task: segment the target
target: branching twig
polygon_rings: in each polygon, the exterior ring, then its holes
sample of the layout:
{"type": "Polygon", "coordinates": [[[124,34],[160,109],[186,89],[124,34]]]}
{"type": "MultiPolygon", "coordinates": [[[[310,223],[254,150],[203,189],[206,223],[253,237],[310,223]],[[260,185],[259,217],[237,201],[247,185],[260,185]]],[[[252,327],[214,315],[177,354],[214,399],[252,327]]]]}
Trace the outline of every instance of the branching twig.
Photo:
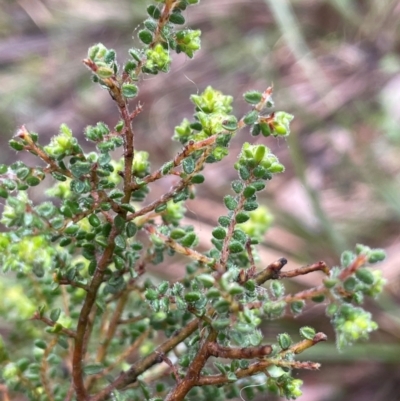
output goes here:
{"type": "Polygon", "coordinates": [[[167,340],[153,351],[152,353],[133,364],[129,370],[123,373],[107,387],[91,398],[91,401],[104,401],[114,389],[121,389],[136,381],[137,377],[147,370],[155,364],[161,362],[159,355],[162,353],[166,354],[191,335],[198,327],[199,323],[199,319],[194,319],[180,330],[176,332],[167,340]]]}
{"type": "Polygon", "coordinates": [[[210,356],[209,348],[209,344],[214,342],[216,340],[218,333],[212,329],[207,338],[201,346],[189,367],[185,376],[182,380],[178,382],[174,388],[170,391],[165,400],[166,401],[182,401],[190,390],[196,385],[200,378],[201,372],[210,356]]]}
{"type": "Polygon", "coordinates": [[[52,389],[51,390],[50,385],[47,375],[48,377],[48,362],[47,358],[48,358],[52,350],[55,346],[57,343],[57,339],[55,336],[50,342],[44,351],[42,358],[40,369],[41,384],[43,385],[43,388],[46,395],[48,401],[54,401],[54,397],[52,389]]]}
{"type": "MultiPolygon", "coordinates": [[[[266,368],[273,365],[298,369],[309,369],[314,370],[319,369],[320,365],[319,363],[312,362],[288,361],[278,357],[267,359],[253,363],[247,369],[239,369],[234,372],[238,379],[251,376],[259,373],[265,371],[266,368]]],[[[326,335],[322,333],[317,333],[312,340],[304,340],[291,346],[288,350],[281,351],[278,355],[282,357],[287,353],[291,352],[297,354],[302,352],[314,345],[322,341],[326,341],[326,335]]],[[[204,376],[198,379],[196,386],[213,385],[220,385],[231,382],[231,379],[224,375],[216,375],[214,376],[204,376]]]]}
{"type": "MultiPolygon", "coordinates": [[[[107,374],[117,367],[120,363],[137,350],[143,342],[148,336],[150,331],[146,330],[135,340],[133,344],[132,344],[117,357],[113,362],[113,363],[108,366],[104,369],[103,369],[101,373],[91,376],[92,378],[93,376],[93,381],[96,381],[102,378],[107,374]]],[[[88,387],[90,387],[89,384],[88,387]]]]}
{"type": "Polygon", "coordinates": [[[348,277],[356,272],[357,269],[365,265],[368,259],[366,255],[363,254],[359,254],[351,264],[340,273],[339,278],[342,282],[348,277]]]}
{"type": "MultiPolygon", "coordinates": [[[[53,327],[58,323],[44,316],[40,316],[40,313],[36,311],[31,319],[34,320],[39,320],[43,322],[48,326],[51,327],[53,327]]],[[[71,338],[76,338],[76,332],[75,332],[72,330],[62,327],[60,330],[60,332],[71,338]]]]}
{"type": "Polygon", "coordinates": [[[102,282],[106,267],[108,266],[113,254],[115,246],[114,240],[119,231],[114,227],[111,232],[109,237],[108,244],[101,257],[98,263],[97,268],[88,289],[80,314],[76,331],[75,346],[73,356],[73,371],[72,375],[77,398],[78,401],[87,401],[87,392],[84,385],[83,376],[83,367],[82,365],[84,357],[85,340],[85,336],[89,322],[89,317],[94,304],[96,300],[96,294],[102,282]]]}
{"type": "Polygon", "coordinates": [[[212,264],[214,260],[190,248],[183,246],[174,240],[167,236],[157,231],[153,226],[148,225],[144,228],[149,234],[153,234],[155,235],[164,241],[166,245],[178,253],[188,256],[193,260],[206,264],[212,264]]]}
{"type": "MultiPolygon", "coordinates": [[[[179,166],[183,160],[189,156],[194,152],[203,148],[213,145],[218,137],[218,134],[196,142],[192,140],[188,142],[185,146],[175,157],[170,163],[172,168],[179,166]]],[[[165,176],[163,165],[162,167],[153,173],[147,176],[140,180],[140,183],[132,183],[132,190],[136,190],[145,184],[151,183],[165,176]]],[[[171,174],[171,172],[168,173],[171,174]]]]}

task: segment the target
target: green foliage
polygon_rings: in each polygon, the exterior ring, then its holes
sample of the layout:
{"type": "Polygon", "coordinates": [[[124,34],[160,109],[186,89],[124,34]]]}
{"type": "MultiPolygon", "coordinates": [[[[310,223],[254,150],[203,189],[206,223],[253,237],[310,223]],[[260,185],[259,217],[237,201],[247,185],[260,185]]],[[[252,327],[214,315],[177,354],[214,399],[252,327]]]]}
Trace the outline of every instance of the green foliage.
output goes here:
{"type": "Polygon", "coordinates": [[[13,272],[19,284],[11,287],[0,281],[4,301],[0,306],[0,315],[15,326],[10,338],[0,339],[0,362],[2,366],[2,380],[10,391],[23,394],[32,400],[133,400],[183,400],[188,393],[195,400],[222,399],[238,396],[242,387],[246,396],[251,397],[255,389],[244,386],[257,374],[267,375],[267,383],[257,388],[294,399],[301,395],[302,380],[292,378],[292,369],[318,369],[319,363],[296,361],[296,355],[327,338],[310,327],[302,327],[297,338],[281,332],[273,344],[265,344],[261,323],[287,314],[296,315],[302,312],[307,303],[324,301],[340,348],[366,337],[378,326],[361,306],[365,297],[377,297],[385,284],[381,272],[369,266],[384,259],[384,251],[357,245],[355,252],[343,251],[340,266],[330,268],[322,262],[286,272],[280,271],[287,262],[284,258],[256,269],[257,245],[271,224],[272,216],[266,207],[259,204],[257,196],[275,175],[284,171],[284,167],[266,145],[245,142],[234,166],[239,176],[231,184],[232,192],[224,197],[226,212],[212,231],[211,247],[203,253],[196,249],[199,239],[194,227],[183,224],[186,201],[195,197],[194,184],[202,185],[208,164],[221,161],[229,152],[229,144],[237,132],[249,126],[251,135],[289,136],[292,116],[284,111],[273,112],[272,88],[244,93],[244,99],[251,109],[242,117],[231,115],[233,98],[209,86],[201,93],[190,97],[195,108],[192,120],[184,119],[172,137],[184,147],[158,170],[152,170],[151,155],[137,148],[138,141],[134,141],[133,123],[142,106],[138,101],[133,111],[130,102],[140,96],[139,88],[147,82],[141,79],[144,74],[168,73],[174,52],[183,52],[191,59],[200,47],[200,31],[176,28],[185,23],[183,11],[198,0],[163,0],[149,6],[143,28],[138,34],[143,46],[129,50],[130,59],[120,66],[115,51],[100,44],[92,46],[84,63],[93,74],[93,81],[109,92],[117,107],[120,118],[112,129],[102,122],[86,127],[84,135],[94,145],[91,153],[85,153],[72,131],[64,124],[47,145],[41,145],[37,134],[22,127],[10,142],[12,149],[33,154],[46,167],[29,167],[20,160],[9,166],[0,165],[0,196],[6,200],[1,222],[7,229],[0,237],[0,260],[3,272],[13,272]],[[289,295],[281,279],[308,273],[321,270],[325,275],[321,286],[289,295]],[[151,273],[151,267],[179,255],[176,263],[186,264],[186,274],[180,280],[159,282],[151,273]],[[168,175],[176,180],[175,185],[156,200],[149,203],[147,196],[152,185],[168,175]],[[46,191],[50,199],[36,205],[29,197],[29,187],[41,185],[46,176],[53,186],[46,191]]]}

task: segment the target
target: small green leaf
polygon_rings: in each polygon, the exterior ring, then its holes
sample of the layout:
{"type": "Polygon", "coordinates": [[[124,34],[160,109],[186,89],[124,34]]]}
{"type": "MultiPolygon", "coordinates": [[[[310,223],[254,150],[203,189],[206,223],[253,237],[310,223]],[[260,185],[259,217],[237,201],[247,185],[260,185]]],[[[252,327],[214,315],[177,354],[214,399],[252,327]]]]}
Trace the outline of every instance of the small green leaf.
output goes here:
{"type": "Polygon", "coordinates": [[[74,214],[69,206],[65,205],[62,205],[60,208],[60,213],[64,216],[68,218],[72,218],[74,214]]]}
{"type": "Polygon", "coordinates": [[[285,288],[283,284],[281,282],[274,280],[271,284],[271,289],[272,295],[276,298],[280,298],[285,292],[285,288]]]}
{"type": "Polygon", "coordinates": [[[298,314],[301,313],[305,305],[305,302],[303,301],[296,301],[292,303],[291,302],[290,308],[291,306],[291,309],[294,314],[298,314]]]}
{"type": "Polygon", "coordinates": [[[122,86],[122,92],[123,96],[130,99],[131,98],[135,98],[133,97],[137,96],[138,91],[138,87],[136,85],[127,83],[124,83],[122,86]]]}
{"type": "Polygon", "coordinates": [[[128,238],[134,237],[137,232],[137,228],[136,224],[132,222],[128,222],[126,226],[126,234],[128,238]]]}
{"type": "Polygon", "coordinates": [[[246,199],[251,197],[255,194],[256,190],[257,189],[253,186],[249,186],[244,189],[243,194],[246,199]]]}
{"type": "Polygon", "coordinates": [[[287,373],[280,367],[275,365],[271,365],[273,366],[270,366],[266,369],[268,373],[268,375],[272,378],[278,378],[287,373]]]}
{"type": "Polygon", "coordinates": [[[191,180],[192,183],[195,184],[202,184],[204,182],[205,178],[202,174],[198,174],[194,176],[193,176],[191,180]]]}
{"type": "MultiPolygon", "coordinates": [[[[137,67],[137,65],[134,61],[130,60],[129,60],[125,63],[124,67],[124,71],[129,74],[130,73],[134,73],[134,71],[137,67]]],[[[117,132],[119,132],[121,131],[118,131],[116,128],[117,132]]]]}
{"type": "Polygon", "coordinates": [[[100,373],[104,368],[104,366],[100,364],[92,364],[84,366],[83,370],[86,375],[94,375],[100,373]]]}
{"type": "Polygon", "coordinates": [[[224,299],[219,299],[214,305],[215,310],[219,313],[224,313],[228,311],[230,306],[230,302],[224,299]]]}
{"type": "Polygon", "coordinates": [[[99,217],[97,215],[93,214],[88,217],[88,220],[91,226],[97,228],[95,227],[99,227],[101,225],[101,221],[99,217]]]}
{"type": "Polygon", "coordinates": [[[116,269],[119,270],[123,269],[125,265],[125,262],[123,258],[117,255],[114,255],[113,260],[114,264],[116,269]]]}
{"type": "Polygon", "coordinates": [[[30,169],[26,167],[20,167],[16,172],[17,177],[23,180],[29,175],[30,171],[30,169]]]}
{"type": "Polygon", "coordinates": [[[27,184],[32,187],[35,186],[39,185],[41,181],[38,177],[34,176],[31,176],[27,178],[26,181],[27,184]]]}
{"type": "Polygon", "coordinates": [[[244,183],[242,181],[238,180],[234,180],[231,184],[233,191],[237,194],[241,193],[242,192],[244,187],[244,183]]]}
{"type": "Polygon", "coordinates": [[[166,163],[161,167],[162,174],[165,175],[169,173],[174,166],[174,163],[171,161],[170,161],[166,163]]]}
{"type": "Polygon", "coordinates": [[[105,79],[109,78],[114,75],[114,70],[110,67],[104,66],[100,66],[96,71],[96,73],[100,79],[105,79]]]}
{"type": "Polygon", "coordinates": [[[119,206],[122,208],[122,209],[132,213],[136,212],[135,211],[135,210],[134,206],[128,203],[124,203],[119,206]]]}
{"type": "Polygon", "coordinates": [[[65,237],[61,239],[59,243],[60,246],[63,247],[70,245],[72,241],[72,239],[67,237],[65,237]]]}
{"type": "Polygon", "coordinates": [[[5,186],[0,186],[0,197],[5,198],[3,199],[7,199],[9,195],[9,194],[6,188],[3,187],[5,186]]]}
{"type": "Polygon", "coordinates": [[[250,219],[250,217],[248,213],[244,212],[239,212],[236,216],[235,221],[240,224],[240,223],[244,223],[250,219]]]}
{"type": "Polygon", "coordinates": [[[231,324],[230,319],[226,318],[219,318],[221,319],[214,320],[211,325],[212,325],[213,328],[218,331],[226,329],[231,324]]]}
{"type": "Polygon", "coordinates": [[[324,302],[325,298],[325,295],[321,294],[322,295],[318,295],[311,298],[312,301],[316,303],[319,303],[324,302]]]}
{"type": "Polygon", "coordinates": [[[226,237],[226,233],[225,229],[221,227],[216,227],[212,232],[213,237],[219,240],[221,240],[225,238],[226,237]]]}
{"type": "Polygon", "coordinates": [[[169,23],[170,22],[174,24],[182,25],[185,23],[185,19],[183,15],[179,12],[174,12],[170,15],[169,19],[169,23]]]}
{"type": "Polygon", "coordinates": [[[89,262],[88,271],[89,275],[92,276],[94,275],[97,265],[97,261],[94,259],[95,260],[91,260],[90,264],[89,262]]]}
{"type": "Polygon", "coordinates": [[[22,151],[24,149],[24,145],[18,141],[11,139],[9,142],[9,146],[13,149],[17,151],[22,151]]]}
{"type": "Polygon", "coordinates": [[[288,333],[283,333],[278,335],[278,342],[281,348],[284,350],[288,349],[292,343],[292,340],[288,333]]]}
{"type": "Polygon", "coordinates": [[[164,295],[167,291],[169,288],[169,283],[168,281],[164,281],[159,285],[158,290],[159,294],[164,295]]]}
{"type": "Polygon", "coordinates": [[[201,297],[201,293],[194,291],[192,292],[190,292],[186,293],[184,297],[185,301],[190,302],[196,302],[200,300],[202,296],[201,297]]]}
{"type": "Polygon", "coordinates": [[[115,238],[114,242],[116,247],[117,248],[122,250],[126,248],[126,243],[125,239],[123,235],[117,235],[115,238]]]}
{"type": "Polygon", "coordinates": [[[251,174],[248,168],[244,166],[241,166],[239,169],[239,175],[241,179],[245,181],[249,179],[251,174]]]}
{"type": "Polygon", "coordinates": [[[58,339],[58,343],[62,348],[67,349],[68,349],[69,345],[69,344],[65,337],[61,336],[59,336],[58,339]]]}
{"type": "Polygon", "coordinates": [[[172,239],[177,240],[184,237],[186,235],[186,231],[180,228],[178,228],[171,231],[170,236],[172,239]]]}
{"type": "Polygon", "coordinates": [[[238,128],[238,124],[237,120],[235,116],[229,116],[227,119],[222,122],[222,126],[225,130],[230,131],[236,131],[238,128]]]}
{"type": "Polygon", "coordinates": [[[230,195],[228,195],[224,197],[224,203],[227,208],[227,209],[232,211],[236,208],[238,204],[236,200],[230,195]]]}
{"type": "Polygon", "coordinates": [[[159,295],[157,291],[153,289],[147,289],[145,293],[145,298],[150,301],[154,301],[154,300],[158,299],[159,295]]]}
{"type": "Polygon", "coordinates": [[[236,283],[232,283],[229,287],[228,289],[228,293],[233,296],[242,294],[245,291],[243,287],[240,285],[236,283]]]}
{"type": "Polygon", "coordinates": [[[228,227],[230,225],[231,219],[229,217],[225,216],[220,216],[218,219],[218,223],[223,227],[228,227]]]}
{"type": "Polygon", "coordinates": [[[370,269],[366,268],[360,268],[356,270],[355,274],[358,279],[364,283],[368,285],[370,285],[374,283],[374,277],[370,269]]]}
{"type": "Polygon", "coordinates": [[[102,236],[96,236],[95,239],[94,239],[97,244],[103,248],[106,248],[108,246],[108,242],[106,237],[102,236]]]}
{"type": "Polygon", "coordinates": [[[368,262],[371,263],[376,263],[382,261],[386,258],[386,254],[384,250],[382,249],[374,249],[369,253],[368,262]]]}
{"type": "Polygon", "coordinates": [[[215,283],[215,279],[212,275],[208,274],[202,274],[196,277],[196,279],[202,283],[205,288],[208,288],[212,287],[215,283]]]}
{"type": "Polygon", "coordinates": [[[260,129],[260,124],[259,124],[256,123],[251,126],[251,130],[250,131],[252,136],[257,136],[259,135],[261,130],[260,129]]]}
{"type": "Polygon", "coordinates": [[[50,319],[56,323],[59,318],[61,313],[61,309],[60,308],[56,308],[56,309],[51,310],[50,315],[50,319]]]}
{"type": "Polygon", "coordinates": [[[266,153],[267,149],[265,146],[257,146],[254,156],[254,160],[258,163],[259,163],[263,160],[266,153]]]}
{"type": "Polygon", "coordinates": [[[254,292],[255,288],[256,288],[256,284],[254,280],[247,280],[249,281],[245,282],[244,287],[250,292],[254,292]]]}
{"type": "Polygon", "coordinates": [[[117,214],[114,218],[114,224],[116,228],[117,228],[119,232],[123,230],[124,230],[125,226],[125,220],[122,216],[117,214]]]}
{"type": "Polygon", "coordinates": [[[348,277],[343,284],[344,289],[347,291],[352,292],[355,288],[357,284],[357,281],[355,277],[351,276],[352,277],[348,277]]]}
{"type": "MultiPolygon", "coordinates": [[[[110,191],[109,196],[110,199],[114,199],[113,200],[122,198],[124,196],[124,192],[118,189],[113,189],[115,190],[110,191]]],[[[111,209],[111,205],[108,204],[110,207],[111,209]]]]}
{"type": "Polygon", "coordinates": [[[248,91],[243,95],[246,102],[250,104],[257,104],[261,101],[262,97],[262,93],[257,91],[248,91]]]}
{"type": "Polygon", "coordinates": [[[232,241],[229,245],[229,251],[232,253],[239,253],[243,251],[244,249],[244,248],[243,244],[237,241],[232,241]]]}
{"type": "Polygon", "coordinates": [[[34,343],[35,346],[41,349],[45,349],[47,348],[47,344],[44,340],[38,339],[39,340],[35,340],[34,343]]]}
{"type": "Polygon", "coordinates": [[[147,7],[147,12],[149,16],[155,19],[159,19],[161,15],[161,12],[158,7],[154,5],[151,5],[147,7]]]}
{"type": "MultiPolygon", "coordinates": [[[[153,38],[153,34],[149,31],[146,29],[142,30],[140,30],[138,34],[140,40],[145,44],[149,44],[152,42],[153,38]]],[[[140,60],[141,59],[137,60],[140,61],[140,60]]]]}
{"type": "Polygon", "coordinates": [[[167,209],[167,205],[168,204],[165,203],[161,204],[155,208],[155,212],[158,213],[160,213],[166,210],[167,209]]]}
{"type": "Polygon", "coordinates": [[[133,49],[129,49],[129,53],[133,59],[134,59],[138,62],[142,61],[141,60],[141,55],[139,50],[137,49],[131,48],[133,49]]]}
{"type": "Polygon", "coordinates": [[[267,137],[271,135],[271,129],[268,123],[260,122],[259,127],[261,132],[264,137],[267,137]]]}
{"type": "Polygon", "coordinates": [[[206,297],[210,299],[215,298],[220,298],[221,296],[221,295],[220,291],[216,288],[210,288],[210,290],[206,292],[206,297]]]}
{"type": "Polygon", "coordinates": [[[314,339],[316,333],[314,328],[307,326],[303,326],[305,327],[300,328],[300,334],[304,339],[313,340],[313,337],[314,339]]]}
{"type": "Polygon", "coordinates": [[[191,157],[184,159],[182,163],[183,171],[187,174],[192,174],[195,168],[195,160],[191,157]]]}
{"type": "Polygon", "coordinates": [[[80,227],[78,225],[72,224],[65,228],[64,233],[68,235],[74,235],[78,232],[80,227]]]}
{"type": "Polygon", "coordinates": [[[181,240],[181,244],[186,247],[191,247],[195,242],[197,238],[196,234],[194,232],[190,232],[181,240]]]}
{"type": "Polygon", "coordinates": [[[155,32],[157,28],[157,24],[154,20],[150,18],[150,19],[145,20],[144,23],[145,28],[152,32],[155,32]]]}
{"type": "Polygon", "coordinates": [[[251,125],[255,123],[258,119],[259,113],[257,110],[252,110],[243,118],[243,122],[247,125],[251,125]]]}
{"type": "Polygon", "coordinates": [[[336,286],[339,282],[339,280],[338,279],[326,278],[323,281],[324,286],[329,289],[330,289],[336,286]]]}

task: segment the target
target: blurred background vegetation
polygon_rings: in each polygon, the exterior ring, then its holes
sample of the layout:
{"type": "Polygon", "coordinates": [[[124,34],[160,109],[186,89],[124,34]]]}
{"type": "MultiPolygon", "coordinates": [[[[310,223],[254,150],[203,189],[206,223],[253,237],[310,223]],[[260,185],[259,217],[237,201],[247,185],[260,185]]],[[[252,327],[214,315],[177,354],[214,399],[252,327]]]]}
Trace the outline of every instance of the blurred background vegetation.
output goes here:
{"type": "MultiPolygon", "coordinates": [[[[170,140],[175,126],[185,117],[191,118],[193,108],[187,97],[210,85],[234,97],[234,108],[239,116],[248,110],[241,94],[250,89],[263,90],[273,82],[276,108],[295,114],[291,136],[287,139],[251,138],[247,131],[240,132],[232,143],[230,156],[206,171],[206,183],[199,191],[197,199],[189,204],[187,221],[199,227],[202,247],[208,247],[211,228],[224,210],[220,199],[230,191],[229,183],[236,175],[233,165],[243,141],[266,141],[287,168],[286,173],[272,180],[262,202],[274,213],[274,224],[264,239],[260,267],[282,256],[289,258],[289,268],[321,260],[333,265],[337,262],[341,252],[359,243],[387,249],[388,259],[381,266],[388,281],[386,292],[379,300],[368,305],[380,327],[368,343],[359,344],[340,353],[336,350],[334,336],[321,307],[311,307],[301,318],[269,323],[264,327],[266,338],[273,338],[281,327],[293,334],[301,324],[309,324],[329,335],[329,342],[307,352],[304,357],[323,362],[322,372],[297,374],[305,381],[303,401],[362,400],[367,401],[400,400],[400,76],[400,2],[396,0],[203,0],[199,5],[188,10],[187,19],[189,27],[202,30],[202,48],[193,61],[182,56],[175,59],[170,74],[145,77],[140,85],[140,100],[145,109],[135,121],[138,148],[150,151],[153,166],[159,166],[174,155],[180,146],[170,140]]],[[[119,116],[109,95],[91,82],[90,75],[81,62],[89,46],[99,42],[116,49],[120,62],[125,61],[128,48],[138,43],[137,31],[145,17],[146,0],[0,0],[0,163],[11,163],[17,155],[6,144],[21,123],[40,134],[42,143],[46,143],[58,130],[61,123],[67,123],[80,138],[85,126],[101,121],[114,126],[119,116]]],[[[307,277],[290,284],[290,291],[315,284],[321,277],[307,277]]],[[[177,264],[156,273],[176,277],[181,276],[185,266],[177,264]]],[[[163,180],[150,193],[153,199],[170,187],[172,181],[163,180]]],[[[36,189],[35,198],[41,199],[44,191],[36,189]]]]}

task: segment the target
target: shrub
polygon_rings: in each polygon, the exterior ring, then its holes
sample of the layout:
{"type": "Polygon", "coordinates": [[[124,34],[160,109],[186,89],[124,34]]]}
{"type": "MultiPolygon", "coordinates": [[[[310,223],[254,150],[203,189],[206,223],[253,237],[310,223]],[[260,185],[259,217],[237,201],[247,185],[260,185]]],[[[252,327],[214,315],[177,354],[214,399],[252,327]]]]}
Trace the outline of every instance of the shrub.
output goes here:
{"type": "Polygon", "coordinates": [[[281,271],[288,261],[284,258],[268,263],[258,260],[257,246],[272,221],[266,209],[259,205],[257,195],[275,175],[284,172],[284,167],[266,145],[245,142],[234,166],[239,177],[231,183],[232,192],[224,197],[226,211],[212,232],[212,247],[205,251],[196,250],[198,239],[194,228],[183,224],[185,202],[196,195],[195,187],[204,181],[203,170],[227,157],[230,142],[239,130],[250,131],[252,136],[283,137],[289,135],[292,116],[284,111],[273,111],[272,88],[244,93],[244,99],[249,105],[249,112],[238,119],[232,112],[232,98],[211,87],[191,97],[195,114],[175,128],[173,139],[182,144],[182,149],[158,170],[151,170],[148,153],[138,149],[140,134],[133,129],[135,119],[142,109],[139,90],[145,74],[167,73],[170,69],[172,52],[184,53],[191,59],[200,47],[200,31],[181,27],[185,23],[184,10],[199,0],[160,0],[147,7],[148,17],[138,35],[144,45],[129,50],[130,60],[120,66],[115,51],[99,43],[90,48],[84,63],[92,73],[93,81],[109,92],[119,112],[119,120],[113,128],[101,122],[84,130],[85,138],[93,144],[93,151],[86,154],[67,125],[45,146],[41,145],[37,134],[22,126],[9,144],[15,151],[32,153],[42,164],[33,168],[18,160],[10,166],[1,165],[0,194],[6,201],[1,221],[8,229],[0,235],[1,263],[4,272],[15,272],[16,283],[9,287],[0,282],[4,301],[0,307],[1,316],[14,324],[12,334],[0,343],[3,382],[10,392],[22,393],[32,400],[183,400],[187,394],[191,400],[222,400],[237,397],[242,389],[252,398],[254,382],[258,391],[269,391],[293,400],[301,394],[302,381],[291,376],[294,369],[319,369],[319,363],[298,361],[296,355],[326,339],[326,335],[308,327],[299,327],[299,336],[293,340],[286,332],[281,332],[273,343],[265,344],[260,326],[264,321],[302,313],[307,302],[324,302],[340,348],[365,337],[378,326],[361,306],[365,296],[375,297],[381,292],[384,281],[379,271],[368,267],[384,258],[384,251],[357,244],[355,251],[344,251],[336,268],[319,262],[292,270],[281,271]],[[186,268],[186,275],[177,282],[161,281],[147,272],[148,265],[161,263],[175,256],[186,268]],[[286,292],[283,280],[318,271],[324,275],[320,286],[292,294],[286,292]],[[175,185],[154,202],[147,202],[150,186],[167,176],[175,177],[175,185]],[[36,204],[29,199],[29,187],[40,186],[46,177],[53,182],[47,193],[51,200],[36,204]],[[117,149],[122,149],[122,158],[115,157],[117,149]]]}

